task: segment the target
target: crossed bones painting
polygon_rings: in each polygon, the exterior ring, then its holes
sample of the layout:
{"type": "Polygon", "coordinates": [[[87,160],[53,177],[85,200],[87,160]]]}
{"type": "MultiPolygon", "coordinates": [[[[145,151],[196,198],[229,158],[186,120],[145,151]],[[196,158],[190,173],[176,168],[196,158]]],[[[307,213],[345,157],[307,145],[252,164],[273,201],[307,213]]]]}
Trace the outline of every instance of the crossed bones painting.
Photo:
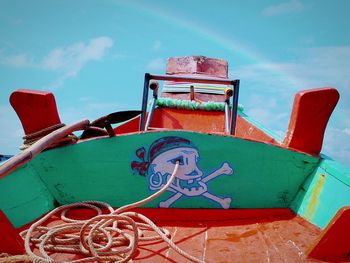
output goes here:
{"type": "Polygon", "coordinates": [[[221,175],[233,175],[233,170],[229,163],[225,162],[218,169],[207,175],[199,167],[200,154],[198,149],[190,140],[175,136],[168,136],[155,140],[147,150],[143,147],[136,150],[136,160],[131,163],[131,168],[134,173],[145,177],[150,191],[155,191],[162,188],[173,173],[176,161],[179,161],[179,169],[173,182],[167,190],[173,193],[168,199],[160,202],[158,207],[168,208],[181,198],[190,198],[202,196],[216,203],[227,210],[230,207],[232,199],[229,197],[221,197],[210,192],[207,183],[221,175]]]}

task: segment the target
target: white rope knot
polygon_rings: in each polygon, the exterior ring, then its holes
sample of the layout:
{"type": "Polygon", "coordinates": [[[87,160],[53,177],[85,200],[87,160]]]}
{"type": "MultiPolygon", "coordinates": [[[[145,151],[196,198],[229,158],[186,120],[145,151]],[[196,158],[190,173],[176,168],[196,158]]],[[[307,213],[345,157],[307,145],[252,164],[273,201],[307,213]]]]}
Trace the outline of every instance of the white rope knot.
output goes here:
{"type": "MultiPolygon", "coordinates": [[[[55,131],[65,126],[67,126],[66,125],[62,123],[58,123],[33,133],[23,136],[23,144],[20,146],[20,150],[24,150],[28,148],[38,141],[38,140],[55,131]]],[[[61,145],[71,143],[75,143],[78,141],[78,137],[76,135],[72,134],[68,134],[68,135],[54,142],[49,148],[52,148],[61,145]]]]}
{"type": "Polygon", "coordinates": [[[127,262],[134,257],[138,246],[140,242],[161,241],[165,241],[169,246],[188,259],[194,262],[204,262],[188,254],[175,245],[171,239],[169,231],[158,227],[148,218],[140,213],[132,212],[127,212],[127,210],[140,206],[158,197],[164,192],[173,181],[179,165],[177,161],[173,173],[165,186],[157,192],[150,196],[138,202],[127,205],[115,210],[107,203],[95,201],[89,201],[61,206],[50,212],[32,225],[29,229],[22,232],[21,235],[25,241],[25,247],[27,254],[31,257],[34,262],[56,262],[50,257],[50,253],[70,253],[81,256],[81,258],[69,262],[90,262],[94,261],[105,262],[127,262]],[[69,218],[69,211],[78,208],[87,208],[93,210],[98,214],[89,219],[80,220],[69,218]],[[60,213],[61,224],[52,226],[47,222],[52,216],[60,213]],[[34,253],[32,249],[34,247],[39,248],[39,253],[34,253]],[[156,234],[149,234],[156,232],[156,234]]]}

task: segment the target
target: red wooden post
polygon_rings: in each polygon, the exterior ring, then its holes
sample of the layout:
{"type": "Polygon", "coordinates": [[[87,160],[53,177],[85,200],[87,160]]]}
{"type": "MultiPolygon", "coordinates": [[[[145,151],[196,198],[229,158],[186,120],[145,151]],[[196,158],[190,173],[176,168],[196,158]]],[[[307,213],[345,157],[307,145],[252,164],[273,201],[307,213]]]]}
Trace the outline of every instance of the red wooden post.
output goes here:
{"type": "Polygon", "coordinates": [[[12,106],[16,112],[21,121],[24,131],[26,135],[36,132],[51,126],[61,123],[58,113],[54,95],[50,92],[39,91],[33,90],[29,90],[21,89],[23,90],[18,90],[12,93],[10,97],[10,102],[12,106]]]}
{"type": "Polygon", "coordinates": [[[292,113],[287,133],[283,143],[284,147],[291,148],[307,153],[317,155],[320,153],[322,146],[324,134],[328,120],[339,99],[339,94],[337,90],[333,88],[322,88],[318,89],[312,89],[299,92],[295,95],[292,113]]]}

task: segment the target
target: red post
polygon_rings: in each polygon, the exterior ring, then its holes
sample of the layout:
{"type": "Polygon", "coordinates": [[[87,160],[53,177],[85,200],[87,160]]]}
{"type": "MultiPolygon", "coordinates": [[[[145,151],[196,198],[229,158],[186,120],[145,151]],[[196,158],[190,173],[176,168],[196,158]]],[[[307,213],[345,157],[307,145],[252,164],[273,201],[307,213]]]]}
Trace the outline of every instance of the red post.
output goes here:
{"type": "Polygon", "coordinates": [[[314,89],[302,91],[295,95],[292,113],[287,133],[283,145],[287,148],[292,148],[307,153],[317,155],[320,153],[322,147],[324,134],[329,118],[339,99],[339,94],[337,90],[333,88],[321,88],[319,89],[314,89]]]}
{"type": "Polygon", "coordinates": [[[18,90],[12,93],[10,97],[10,102],[12,106],[16,112],[21,121],[24,131],[26,135],[36,132],[51,126],[61,123],[58,113],[54,95],[50,92],[39,91],[33,90],[29,90],[21,89],[23,90],[18,90]]]}
{"type": "Polygon", "coordinates": [[[0,210],[0,252],[5,253],[7,253],[13,255],[23,254],[25,251],[23,241],[9,220],[4,213],[0,210]]]}

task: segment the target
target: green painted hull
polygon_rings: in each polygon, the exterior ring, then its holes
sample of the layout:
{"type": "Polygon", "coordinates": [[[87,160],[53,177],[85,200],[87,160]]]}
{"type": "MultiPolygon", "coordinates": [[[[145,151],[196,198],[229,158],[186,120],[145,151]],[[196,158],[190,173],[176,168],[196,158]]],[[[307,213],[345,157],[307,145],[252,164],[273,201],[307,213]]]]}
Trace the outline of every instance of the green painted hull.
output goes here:
{"type": "MultiPolygon", "coordinates": [[[[230,198],[229,208],[275,208],[290,207],[300,188],[318,166],[319,159],[312,156],[267,144],[232,137],[180,131],[170,131],[168,132],[151,132],[96,139],[69,146],[58,148],[43,152],[34,158],[28,163],[0,181],[0,207],[16,226],[27,223],[53,208],[58,204],[64,204],[87,200],[98,200],[108,202],[114,207],[118,207],[139,200],[148,196],[154,191],[150,190],[147,177],[133,174],[131,164],[136,158],[136,150],[142,147],[149,149],[152,143],[163,137],[175,136],[186,139],[192,143],[197,149],[199,154],[198,167],[203,173],[203,178],[221,167],[223,163],[228,163],[233,170],[233,174],[223,174],[206,183],[207,192],[221,199],[230,198]]],[[[172,203],[169,207],[186,208],[223,208],[219,203],[203,195],[193,196],[182,195],[176,202],[172,203]]],[[[163,201],[171,197],[175,193],[168,191],[160,197],[147,204],[147,207],[156,207],[163,201]]]]}
{"type": "Polygon", "coordinates": [[[291,207],[295,212],[314,224],[324,229],[327,225],[336,214],[340,208],[350,205],[350,170],[347,168],[329,159],[322,159],[321,163],[310,176],[301,188],[297,196],[291,205],[291,207]]]}

